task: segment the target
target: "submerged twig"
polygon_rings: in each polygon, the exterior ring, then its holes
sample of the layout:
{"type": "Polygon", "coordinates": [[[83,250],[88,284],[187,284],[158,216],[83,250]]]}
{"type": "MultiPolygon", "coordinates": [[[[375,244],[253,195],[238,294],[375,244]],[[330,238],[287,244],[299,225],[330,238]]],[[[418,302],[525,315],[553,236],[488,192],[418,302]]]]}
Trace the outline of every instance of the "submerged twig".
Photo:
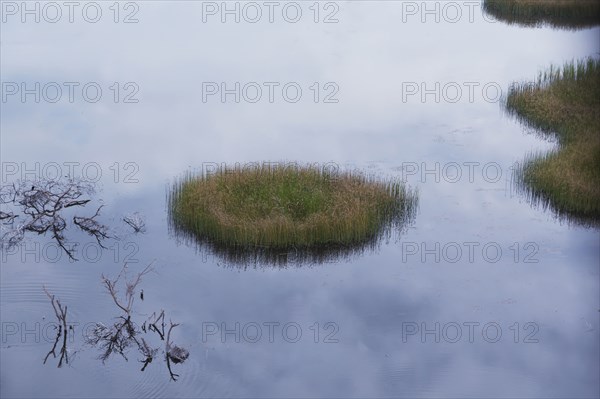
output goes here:
{"type": "Polygon", "coordinates": [[[68,332],[66,318],[67,320],[67,306],[63,307],[58,299],[55,299],[55,296],[49,293],[45,286],[42,288],[50,300],[55,313],[55,315],[59,323],[58,330],[55,342],[53,346],[44,359],[44,365],[51,354],[56,358],[55,350],[61,336],[63,337],[60,353],[60,358],[57,366],[58,368],[62,367],[63,359],[67,365],[69,361],[67,349],[67,336],[68,332]]]}
{"type": "MultiPolygon", "coordinates": [[[[140,283],[143,276],[152,270],[152,262],[130,280],[126,280],[127,268],[126,263],[115,279],[110,279],[102,275],[102,281],[116,306],[123,312],[110,327],[98,322],[85,338],[86,343],[101,350],[99,358],[103,363],[107,361],[111,355],[116,353],[128,361],[128,349],[132,347],[136,349],[142,357],[138,361],[142,364],[141,371],[145,371],[148,366],[157,356],[160,346],[153,346],[148,338],[154,337],[150,332],[156,333],[165,342],[165,313],[162,309],[158,315],[155,311],[139,330],[132,319],[133,309],[133,300],[136,288],[140,283]],[[119,297],[117,287],[123,276],[126,289],[124,298],[119,297]],[[148,322],[148,329],[145,327],[148,322]]],[[[67,326],[66,322],[67,308],[43,287],[50,300],[56,316],[59,321],[57,337],[53,346],[44,359],[44,365],[50,356],[56,357],[56,349],[61,336],[63,339],[63,345],[60,352],[61,356],[58,367],[62,366],[63,360],[68,362],[66,346],[67,326]]],[[[175,381],[180,376],[172,371],[172,363],[177,364],[186,360],[190,353],[185,349],[174,345],[171,341],[171,330],[180,324],[170,322],[170,326],[167,332],[164,353],[168,371],[171,379],[175,381]]]]}
{"type": "Polygon", "coordinates": [[[82,230],[95,238],[100,247],[106,249],[102,244],[101,240],[109,238],[107,231],[107,227],[101,224],[94,219],[99,215],[100,210],[103,206],[102,204],[93,216],[89,217],[82,217],[74,216],[73,219],[74,224],[78,226],[82,230]]]}
{"type": "Polygon", "coordinates": [[[131,227],[132,227],[135,233],[145,233],[146,231],[146,227],[145,222],[141,216],[136,212],[132,215],[128,215],[124,217],[123,216],[123,221],[131,227]]]}
{"type": "Polygon", "coordinates": [[[147,267],[137,274],[135,280],[126,283],[125,302],[121,302],[118,297],[117,286],[118,282],[122,275],[126,274],[127,268],[127,264],[126,262],[116,279],[110,280],[102,274],[102,281],[104,285],[113,299],[114,303],[128,315],[130,315],[135,295],[135,290],[138,284],[140,283],[143,276],[153,270],[151,262],[147,267]]]}
{"type": "Polygon", "coordinates": [[[179,374],[174,373],[171,368],[171,360],[174,364],[183,363],[187,359],[189,355],[189,351],[185,349],[172,344],[170,339],[170,335],[173,328],[179,325],[170,321],[170,326],[167,335],[166,345],[165,346],[167,367],[171,377],[172,381],[177,381],[179,374]]]}

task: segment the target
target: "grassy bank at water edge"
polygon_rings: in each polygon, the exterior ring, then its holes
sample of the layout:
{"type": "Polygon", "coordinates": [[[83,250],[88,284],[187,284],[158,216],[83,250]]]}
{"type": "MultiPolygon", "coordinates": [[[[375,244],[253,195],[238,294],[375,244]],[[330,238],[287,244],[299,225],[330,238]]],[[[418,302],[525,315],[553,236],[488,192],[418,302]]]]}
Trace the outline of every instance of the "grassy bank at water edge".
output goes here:
{"type": "Polygon", "coordinates": [[[581,221],[596,224],[600,221],[600,59],[590,59],[569,63],[560,68],[552,67],[540,74],[535,82],[514,84],[509,91],[506,101],[506,106],[509,112],[515,115],[528,126],[557,141],[559,148],[542,156],[529,157],[518,172],[518,176],[533,198],[548,203],[559,215],[572,217],[581,221]]]}
{"type": "Polygon", "coordinates": [[[571,29],[579,29],[591,27],[600,24],[600,1],[596,0],[485,0],[483,6],[484,11],[494,18],[510,24],[517,24],[530,27],[548,25],[556,28],[571,29]]]}

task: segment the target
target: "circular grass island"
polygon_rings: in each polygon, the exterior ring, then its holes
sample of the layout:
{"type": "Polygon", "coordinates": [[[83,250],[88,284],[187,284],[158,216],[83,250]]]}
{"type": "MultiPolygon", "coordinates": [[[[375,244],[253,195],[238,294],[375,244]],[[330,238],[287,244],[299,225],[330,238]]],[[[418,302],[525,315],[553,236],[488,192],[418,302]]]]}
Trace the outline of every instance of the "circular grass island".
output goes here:
{"type": "Polygon", "coordinates": [[[170,219],[175,228],[193,236],[199,241],[233,248],[305,249],[335,247],[346,247],[372,242],[396,227],[400,227],[416,213],[417,195],[398,180],[381,181],[355,172],[336,172],[314,166],[278,165],[262,164],[251,168],[223,167],[210,174],[187,174],[176,182],[170,191],[168,200],[170,219]]]}

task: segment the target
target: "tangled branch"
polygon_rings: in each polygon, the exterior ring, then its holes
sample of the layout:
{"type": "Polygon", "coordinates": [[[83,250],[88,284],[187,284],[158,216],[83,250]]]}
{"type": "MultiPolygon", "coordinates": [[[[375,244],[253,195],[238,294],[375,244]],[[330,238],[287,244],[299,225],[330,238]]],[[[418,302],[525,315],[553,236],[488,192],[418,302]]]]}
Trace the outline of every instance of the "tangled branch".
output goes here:
{"type": "Polygon", "coordinates": [[[131,281],[126,281],[125,284],[126,288],[124,301],[120,300],[118,296],[117,285],[121,277],[127,274],[127,264],[126,262],[121,271],[115,279],[111,280],[102,275],[102,282],[113,299],[114,303],[129,316],[130,316],[133,303],[135,296],[135,291],[143,276],[153,270],[152,263],[136,275],[135,279],[131,281]]]}
{"type": "MultiPolygon", "coordinates": [[[[165,313],[162,309],[158,314],[154,312],[142,325],[141,330],[137,328],[132,318],[133,310],[133,300],[136,293],[136,289],[144,276],[152,270],[152,263],[147,266],[130,280],[126,279],[127,269],[126,263],[116,278],[112,279],[102,276],[102,281],[116,306],[123,312],[110,327],[98,322],[85,338],[85,344],[100,348],[101,352],[98,358],[104,363],[109,359],[112,354],[118,354],[128,361],[128,350],[134,347],[141,356],[140,363],[142,363],[141,371],[145,371],[148,366],[157,356],[160,346],[152,346],[148,339],[156,336],[150,333],[156,333],[161,341],[165,341],[165,313]],[[117,288],[122,278],[125,288],[124,298],[119,296],[117,288]]],[[[58,368],[62,366],[63,358],[68,363],[66,347],[66,336],[67,328],[66,319],[67,309],[44,288],[44,290],[50,299],[56,316],[60,323],[56,340],[53,347],[44,359],[44,365],[51,354],[56,358],[56,350],[60,337],[63,337],[63,346],[61,350],[61,357],[58,368]]],[[[182,363],[188,358],[189,353],[186,349],[173,344],[171,340],[171,332],[173,328],[179,325],[170,321],[170,326],[166,334],[164,352],[167,369],[172,380],[176,381],[179,375],[172,371],[172,364],[182,363]]]]}
{"type": "MultiPolygon", "coordinates": [[[[64,209],[72,207],[82,207],[91,201],[88,197],[96,191],[92,183],[77,179],[59,180],[40,179],[33,181],[18,181],[0,187],[0,205],[11,206],[14,210],[0,211],[0,218],[3,232],[0,237],[0,243],[3,249],[9,249],[20,243],[24,239],[26,231],[42,235],[49,234],[72,260],[77,260],[74,255],[74,248],[68,246],[63,231],[68,227],[63,215],[64,209]],[[18,209],[19,213],[15,213],[18,209]]],[[[97,241],[101,246],[101,240],[108,238],[107,228],[98,222],[95,218],[99,215],[100,207],[92,217],[75,216],[72,221],[83,231],[95,237],[97,241]]]]}

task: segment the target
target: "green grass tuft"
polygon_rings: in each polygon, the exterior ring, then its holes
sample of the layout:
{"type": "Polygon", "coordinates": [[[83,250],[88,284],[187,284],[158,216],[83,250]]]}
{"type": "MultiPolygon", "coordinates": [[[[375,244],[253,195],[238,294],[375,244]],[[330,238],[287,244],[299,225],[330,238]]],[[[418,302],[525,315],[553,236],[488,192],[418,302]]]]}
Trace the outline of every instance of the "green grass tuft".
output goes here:
{"type": "Polygon", "coordinates": [[[304,249],[358,245],[378,238],[387,230],[402,223],[416,209],[417,197],[398,180],[379,181],[361,174],[332,172],[313,166],[276,166],[265,164],[254,168],[224,167],[214,173],[201,175],[187,174],[176,182],[168,195],[170,218],[174,227],[192,234],[199,240],[222,246],[241,248],[304,249]]]}

